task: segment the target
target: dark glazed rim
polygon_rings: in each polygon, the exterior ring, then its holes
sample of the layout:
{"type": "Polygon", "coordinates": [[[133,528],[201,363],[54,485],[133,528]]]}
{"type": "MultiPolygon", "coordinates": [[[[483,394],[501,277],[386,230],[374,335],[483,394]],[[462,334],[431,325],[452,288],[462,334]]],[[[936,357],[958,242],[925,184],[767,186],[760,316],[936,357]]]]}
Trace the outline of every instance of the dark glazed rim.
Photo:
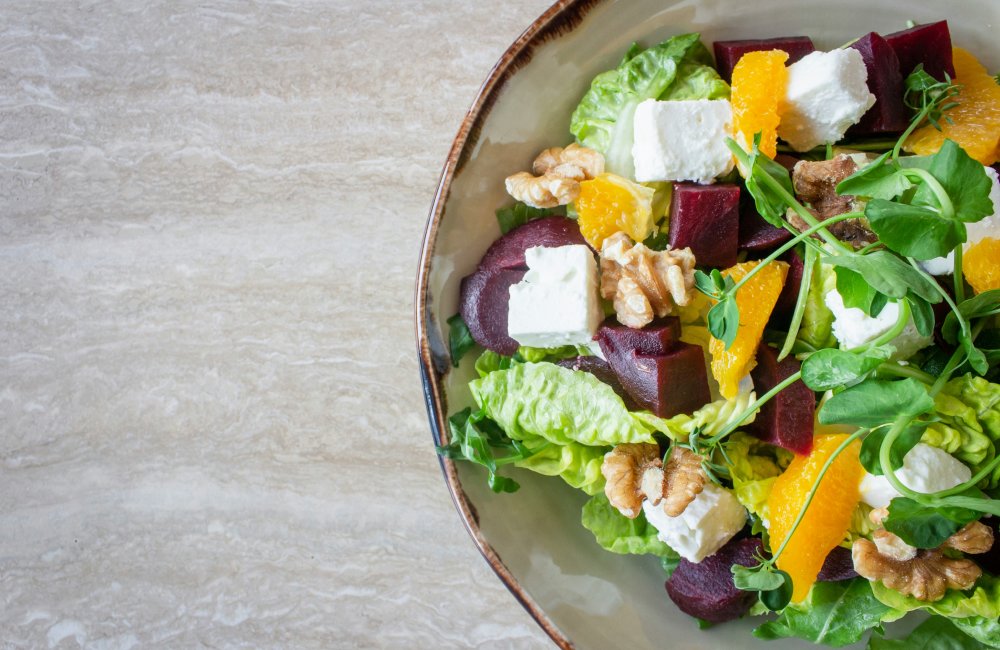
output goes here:
{"type": "MultiPolygon", "coordinates": [[[[443,381],[449,365],[442,348],[435,356],[430,337],[437,330],[428,306],[428,286],[432,254],[452,181],[463,166],[479,138],[483,123],[511,77],[531,61],[537,47],[572,31],[593,7],[603,0],[558,0],[526,29],[496,63],[481,87],[462,123],[450,149],[430,212],[421,250],[415,295],[415,325],[422,386],[431,429],[435,444],[447,443],[447,410],[443,381]]],[[[491,568],[525,609],[559,647],[568,650],[574,647],[571,641],[549,618],[518,582],[481,532],[477,513],[463,490],[453,461],[438,457],[451,496],[467,530],[491,568]]]]}

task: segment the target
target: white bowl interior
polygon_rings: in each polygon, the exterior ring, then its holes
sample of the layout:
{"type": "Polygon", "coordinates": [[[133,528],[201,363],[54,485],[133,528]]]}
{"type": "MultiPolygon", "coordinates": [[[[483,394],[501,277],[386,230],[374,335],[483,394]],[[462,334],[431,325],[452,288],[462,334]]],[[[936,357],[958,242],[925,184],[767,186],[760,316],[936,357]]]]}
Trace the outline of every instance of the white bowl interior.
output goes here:
{"type": "MultiPolygon", "coordinates": [[[[491,242],[500,235],[493,210],[511,202],[502,185],[505,175],[527,168],[540,149],[570,142],[569,116],[597,72],[613,67],[633,40],[649,46],[679,32],[700,31],[706,44],[722,39],[809,35],[820,49],[831,49],[871,30],[886,33],[904,28],[907,19],[922,23],[948,18],[954,43],[972,51],[993,72],[1000,68],[1000,46],[995,37],[1000,11],[998,0],[964,0],[949,6],[925,0],[621,0],[607,1],[592,9],[574,30],[538,47],[530,63],[515,74],[490,112],[464,166],[453,180],[431,260],[428,304],[437,329],[429,332],[438,350],[447,336],[441,325],[456,311],[460,278],[472,271],[491,242]]],[[[461,462],[459,472],[463,489],[478,512],[482,533],[530,596],[578,648],[804,648],[802,641],[761,642],[748,635],[753,622],[739,622],[700,632],[695,621],[678,611],[665,594],[663,574],[655,557],[617,556],[600,549],[578,520],[586,496],[555,479],[514,470],[522,490],[512,495],[494,495],[486,488],[484,474],[461,462]]],[[[466,383],[473,375],[471,357],[445,380],[449,407],[452,413],[470,403],[466,383]]]]}

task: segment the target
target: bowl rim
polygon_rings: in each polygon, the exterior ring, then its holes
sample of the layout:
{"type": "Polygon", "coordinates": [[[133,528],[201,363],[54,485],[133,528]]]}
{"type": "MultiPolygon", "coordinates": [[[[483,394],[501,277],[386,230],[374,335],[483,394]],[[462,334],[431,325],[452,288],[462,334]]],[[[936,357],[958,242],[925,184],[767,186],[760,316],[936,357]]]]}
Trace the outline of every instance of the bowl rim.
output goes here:
{"type": "MultiPolygon", "coordinates": [[[[457,132],[445,162],[429,214],[421,246],[414,300],[414,319],[419,366],[424,399],[434,444],[439,445],[447,442],[447,405],[443,380],[448,370],[447,365],[434,355],[428,334],[435,326],[428,302],[428,286],[432,259],[440,224],[453,181],[476,144],[483,124],[507,83],[515,73],[530,62],[537,47],[573,30],[591,10],[606,0],[557,0],[540,16],[532,22],[499,58],[480,87],[457,132]]],[[[438,456],[439,463],[454,504],[466,529],[483,557],[503,584],[558,647],[568,650],[574,648],[573,643],[555,624],[519,583],[481,531],[477,511],[463,490],[454,461],[438,456]]]]}

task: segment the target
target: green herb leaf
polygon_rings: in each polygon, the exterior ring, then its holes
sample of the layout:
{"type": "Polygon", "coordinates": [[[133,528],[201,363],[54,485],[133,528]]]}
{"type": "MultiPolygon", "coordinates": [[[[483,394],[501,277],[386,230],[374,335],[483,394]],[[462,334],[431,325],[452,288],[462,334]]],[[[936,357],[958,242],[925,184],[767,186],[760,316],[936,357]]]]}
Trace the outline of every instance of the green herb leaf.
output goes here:
{"type": "MultiPolygon", "coordinates": [[[[904,457],[920,441],[927,424],[925,423],[914,423],[901,432],[894,442],[890,450],[890,465],[892,469],[896,470],[903,466],[904,457]]],[[[884,427],[870,432],[865,438],[862,444],[860,455],[861,464],[870,474],[879,475],[883,474],[879,456],[882,443],[888,432],[888,428],[884,427]]]]}
{"type": "Polygon", "coordinates": [[[923,622],[906,637],[902,639],[886,639],[872,638],[869,643],[868,650],[978,650],[983,647],[979,642],[961,631],[947,618],[943,616],[932,616],[923,622]]]}
{"type": "Polygon", "coordinates": [[[563,214],[561,210],[546,208],[537,208],[518,202],[511,206],[501,208],[496,211],[496,217],[502,234],[505,234],[517,227],[525,224],[532,220],[544,217],[559,214],[563,214]]]}
{"type": "MultiPolygon", "coordinates": [[[[964,318],[968,320],[1000,314],[1000,289],[992,289],[979,294],[958,304],[958,310],[964,318]]],[[[956,344],[961,328],[958,318],[954,312],[949,312],[944,321],[941,330],[942,336],[948,343],[956,344]]]]}
{"type": "Polygon", "coordinates": [[[872,314],[872,304],[878,293],[865,279],[862,275],[846,267],[834,267],[837,291],[841,296],[845,306],[849,308],[858,308],[873,317],[877,314],[872,314]]]}
{"type": "Polygon", "coordinates": [[[928,395],[925,385],[914,379],[908,378],[897,381],[887,381],[871,379],[836,394],[824,404],[819,414],[819,421],[823,424],[847,424],[860,427],[876,427],[903,417],[915,418],[934,409],[934,400],[928,395]]]}
{"type": "Polygon", "coordinates": [[[836,349],[823,349],[812,354],[804,360],[801,366],[802,380],[808,387],[815,391],[824,391],[837,389],[855,383],[890,358],[894,350],[891,346],[879,346],[866,351],[862,355],[836,349]]]}
{"type": "Polygon", "coordinates": [[[933,507],[925,506],[907,497],[896,497],[889,503],[889,514],[883,522],[885,529],[900,537],[906,543],[918,548],[927,549],[936,548],[966,524],[979,518],[980,513],[967,508],[940,506],[933,507]]]}
{"type": "Polygon", "coordinates": [[[724,298],[709,311],[707,316],[709,333],[714,337],[722,341],[727,349],[732,345],[736,338],[739,325],[739,310],[734,296],[729,295],[724,298]]]}
{"type": "MultiPolygon", "coordinates": [[[[951,201],[955,219],[966,223],[977,222],[993,213],[993,206],[990,196],[992,182],[987,174],[983,165],[971,157],[954,140],[946,139],[938,152],[930,156],[930,163],[926,170],[936,178],[946,192],[951,201]]],[[[916,204],[936,206],[938,203],[933,190],[927,183],[920,183],[912,201],[916,204]]],[[[921,238],[928,238],[928,233],[916,233],[921,238]]]]}
{"type": "Polygon", "coordinates": [[[932,306],[928,302],[911,293],[907,298],[911,308],[911,316],[918,333],[924,336],[932,336],[935,322],[935,316],[932,306]]]}
{"type": "Polygon", "coordinates": [[[448,458],[466,460],[484,467],[487,471],[488,486],[495,492],[513,492],[519,490],[519,484],[512,479],[497,474],[498,463],[494,447],[508,452],[503,458],[505,462],[526,458],[533,454],[523,446],[509,439],[495,423],[487,419],[482,412],[472,412],[470,407],[456,413],[449,418],[449,426],[451,442],[447,445],[437,447],[438,454],[448,458]]]}
{"type": "Polygon", "coordinates": [[[910,291],[934,305],[942,300],[937,286],[900,258],[889,251],[880,250],[864,255],[847,255],[824,258],[823,262],[839,267],[845,267],[863,276],[864,280],[876,290],[891,298],[899,299],[906,297],[910,291]]]}
{"type": "Polygon", "coordinates": [[[790,575],[783,571],[778,570],[776,573],[781,575],[784,579],[782,583],[773,589],[766,591],[761,591],[759,597],[760,602],[771,611],[780,611],[786,608],[791,600],[794,590],[794,586],[790,575]]]}
{"type": "Polygon", "coordinates": [[[745,591],[769,591],[777,588],[784,584],[787,575],[783,572],[772,569],[771,565],[765,563],[750,567],[734,564],[731,568],[735,588],[745,591]]]}
{"type": "Polygon", "coordinates": [[[859,641],[869,629],[878,626],[883,615],[890,609],[875,599],[868,581],[860,577],[849,581],[829,582],[816,582],[805,601],[788,605],[778,618],[756,628],[753,632],[755,637],[771,640],[781,638],[795,637],[836,647],[844,646],[859,641]]]}
{"type": "Polygon", "coordinates": [[[838,184],[836,188],[837,193],[841,195],[850,195],[874,199],[882,199],[889,200],[899,196],[912,187],[913,183],[898,169],[884,163],[891,157],[891,152],[887,152],[838,184]]]}
{"type": "Polygon", "coordinates": [[[456,314],[447,320],[449,327],[449,350],[453,367],[458,367],[463,356],[476,345],[467,326],[460,314],[456,314]]]}
{"type": "MultiPolygon", "coordinates": [[[[747,162],[748,173],[745,182],[746,189],[753,198],[758,212],[767,222],[776,227],[784,228],[784,216],[789,206],[785,198],[770,189],[760,181],[761,176],[769,176],[776,181],[791,196],[795,195],[790,175],[786,168],[759,151],[760,136],[758,132],[755,137],[747,162]]],[[[739,147],[734,141],[730,148],[739,147]]]]}
{"type": "Polygon", "coordinates": [[[882,199],[874,199],[867,204],[865,212],[871,228],[879,237],[880,241],[893,250],[905,256],[923,260],[927,260],[943,256],[966,240],[967,234],[963,224],[955,220],[945,219],[935,210],[931,208],[889,201],[882,199]]]}

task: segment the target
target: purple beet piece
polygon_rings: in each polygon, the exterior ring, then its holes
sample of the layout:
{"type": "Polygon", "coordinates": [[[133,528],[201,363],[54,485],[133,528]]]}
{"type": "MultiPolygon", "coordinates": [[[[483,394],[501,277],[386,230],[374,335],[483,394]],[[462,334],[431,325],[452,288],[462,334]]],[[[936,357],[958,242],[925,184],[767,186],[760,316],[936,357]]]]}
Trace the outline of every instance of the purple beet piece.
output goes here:
{"type": "Polygon", "coordinates": [[[670,417],[682,413],[689,413],[712,401],[707,379],[704,354],[702,347],[678,342],[670,352],[662,355],[650,355],[629,351],[618,350],[607,359],[622,385],[640,408],[648,409],[659,417],[670,417]]]}
{"type": "MultiPolygon", "coordinates": [[[[764,441],[804,455],[811,451],[813,439],[814,416],[816,401],[815,393],[799,380],[784,389],[762,407],[755,420],[748,428],[755,436],[764,441]]],[[[763,342],[757,349],[757,365],[750,373],[758,396],[766,393],[800,369],[800,363],[791,355],[778,363],[777,351],[763,342]]]]}
{"type": "Polygon", "coordinates": [[[851,550],[843,547],[837,546],[828,554],[820,571],[817,577],[817,581],[828,582],[832,582],[852,579],[859,576],[854,568],[851,550]]]}
{"type": "Polygon", "coordinates": [[[744,208],[740,217],[739,232],[739,249],[755,252],[770,250],[788,241],[793,235],[787,230],[773,226],[763,219],[751,204],[744,208]]]}
{"type": "Polygon", "coordinates": [[[756,599],[756,593],[736,589],[730,567],[737,564],[749,567],[758,564],[756,557],[763,554],[763,547],[760,538],[745,538],[730,541],[714,554],[697,563],[683,559],[666,583],[666,589],[670,597],[680,610],[691,616],[714,623],[721,623],[739,618],[748,612],[756,599]]]}
{"type": "Polygon", "coordinates": [[[782,255],[779,259],[788,263],[789,267],[785,282],[774,309],[774,314],[782,319],[790,319],[797,303],[804,270],[804,263],[800,255],[793,249],[782,255]]]}
{"type": "Polygon", "coordinates": [[[509,287],[521,280],[527,271],[523,269],[512,269],[491,271],[481,268],[474,273],[462,279],[460,291],[460,312],[474,340],[485,348],[507,356],[513,355],[518,349],[518,343],[508,335],[509,287]]]}
{"type": "Polygon", "coordinates": [[[614,371],[606,361],[596,356],[581,356],[573,358],[560,360],[556,364],[575,371],[588,372],[604,383],[610,386],[623,400],[628,410],[637,410],[642,407],[635,403],[619,381],[614,371]]]}
{"type": "Polygon", "coordinates": [[[739,207],[740,189],[738,185],[728,184],[704,185],[675,183],[670,216],[669,243],[672,248],[690,247],[699,266],[727,268],[736,264],[739,239],[739,207]]]}
{"type": "Polygon", "coordinates": [[[555,216],[533,220],[512,230],[495,241],[486,252],[480,263],[480,268],[492,271],[502,269],[526,269],[525,250],[535,246],[555,247],[567,245],[586,244],[576,221],[568,218],[555,216]]]}
{"type": "Polygon", "coordinates": [[[681,330],[679,318],[668,316],[654,321],[641,329],[631,328],[621,324],[613,317],[606,319],[594,337],[598,342],[605,357],[610,358],[618,352],[634,352],[647,355],[660,355],[668,353],[680,340],[681,330]]]}
{"type": "Polygon", "coordinates": [[[924,70],[933,77],[939,80],[944,80],[946,72],[952,79],[956,76],[953,62],[951,37],[947,21],[938,22],[921,25],[887,35],[885,39],[895,52],[899,62],[901,74],[904,80],[919,64],[923,64],[924,70]]]}
{"type": "Polygon", "coordinates": [[[848,135],[870,135],[902,132],[909,125],[909,112],[903,102],[904,84],[900,69],[899,61],[893,48],[889,43],[874,31],[861,38],[850,46],[861,54],[867,70],[867,83],[869,91],[876,97],[876,102],[862,118],[859,123],[848,129],[848,135]]]}
{"type": "Polygon", "coordinates": [[[809,37],[802,36],[765,39],[716,41],[713,45],[718,72],[727,83],[731,83],[733,70],[738,61],[744,54],[754,51],[782,50],[789,53],[788,66],[815,50],[813,43],[809,37]]]}
{"type": "Polygon", "coordinates": [[[986,516],[979,521],[988,526],[993,530],[994,542],[990,550],[983,554],[975,555],[971,557],[981,568],[995,576],[1000,576],[1000,543],[996,543],[1000,538],[1000,517],[994,516],[986,516]]]}

